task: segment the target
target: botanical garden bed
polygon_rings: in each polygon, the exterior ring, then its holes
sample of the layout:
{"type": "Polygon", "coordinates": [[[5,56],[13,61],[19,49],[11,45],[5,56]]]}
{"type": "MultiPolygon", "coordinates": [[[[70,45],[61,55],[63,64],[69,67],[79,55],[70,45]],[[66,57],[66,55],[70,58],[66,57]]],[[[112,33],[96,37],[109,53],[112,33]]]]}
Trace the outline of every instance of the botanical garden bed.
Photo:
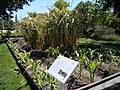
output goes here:
{"type": "MultiPolygon", "coordinates": [[[[16,16],[14,25],[11,23],[14,26],[8,25],[4,26],[9,26],[11,30],[4,30],[5,28],[0,32],[1,37],[0,38],[1,43],[6,42],[12,54],[21,70],[23,75],[27,78],[28,82],[30,82],[33,89],[48,90],[61,89],[60,82],[50,75],[47,71],[59,55],[69,58],[78,62],[79,64],[64,85],[64,90],[75,89],[85,89],[95,88],[99,84],[104,86],[106,82],[114,81],[117,77],[119,80],[120,64],[120,24],[120,20],[119,13],[116,8],[119,6],[116,1],[111,3],[111,2],[103,0],[99,0],[83,2],[82,1],[72,10],[68,10],[73,3],[70,5],[70,3],[63,0],[57,0],[49,10],[49,12],[39,14],[35,12],[33,14],[32,12],[28,13],[28,16],[18,21],[16,16]]],[[[62,71],[57,71],[57,74],[61,74],[62,71]]],[[[5,18],[6,14],[1,18],[5,18]]],[[[110,89],[111,86],[105,88],[110,89]]],[[[13,9],[9,14],[12,14],[13,9]]],[[[119,87],[119,81],[117,85],[119,87]]],[[[68,74],[67,72],[63,74],[68,74]]]]}
{"type": "MultiPolygon", "coordinates": [[[[13,54],[13,55],[16,59],[18,63],[23,69],[22,71],[25,73],[27,73],[26,77],[30,79],[29,80],[32,84],[34,88],[37,87],[36,90],[39,89],[49,89],[55,85],[56,89],[59,90],[60,88],[60,82],[55,80],[56,79],[52,79],[52,77],[48,75],[48,77],[47,74],[46,69],[48,69],[51,65],[55,59],[54,57],[57,57],[58,53],[51,53],[51,52],[49,53],[45,51],[39,51],[31,50],[29,54],[31,59],[32,59],[32,62],[29,61],[28,63],[25,61],[21,61],[20,58],[20,53],[21,53],[22,56],[26,55],[23,53],[28,53],[20,49],[22,48],[19,48],[23,46],[20,46],[19,42],[19,40],[16,40],[18,41],[14,43],[14,45],[18,45],[14,47],[12,43],[10,42],[7,43],[10,48],[10,49],[13,54]],[[36,79],[35,73],[36,71],[35,72],[36,67],[40,69],[38,70],[41,70],[42,71],[38,73],[44,74],[42,75],[45,76],[49,78],[50,77],[51,79],[49,80],[44,78],[38,78],[44,81],[41,83],[44,85],[41,85],[40,80],[36,79]],[[51,80],[53,85],[50,86],[50,81],[51,80]],[[17,54],[16,51],[17,50],[21,50],[19,51],[17,51],[18,52],[17,54]],[[19,49],[15,48],[18,47],[19,49]],[[52,55],[53,54],[55,55],[52,55]]],[[[119,61],[117,66],[116,64],[115,66],[115,64],[111,66],[109,66],[110,64],[110,62],[106,60],[105,59],[104,64],[102,62],[101,65],[102,66],[98,66],[95,71],[94,73],[94,77],[93,81],[90,81],[90,74],[89,76],[90,72],[88,70],[88,66],[84,65],[80,75],[80,66],[78,66],[74,72],[70,77],[64,86],[65,90],[74,89],[76,89],[81,88],[81,87],[91,83],[91,82],[95,82],[101,80],[106,77],[116,73],[120,71],[119,65],[119,61]]],[[[75,61],[76,60],[77,60],[74,55],[72,55],[75,61]]],[[[70,58],[68,54],[64,55],[68,57],[70,58]]],[[[52,48],[51,50],[53,50],[52,48]]],[[[104,58],[106,59],[108,58],[104,58]]]]}

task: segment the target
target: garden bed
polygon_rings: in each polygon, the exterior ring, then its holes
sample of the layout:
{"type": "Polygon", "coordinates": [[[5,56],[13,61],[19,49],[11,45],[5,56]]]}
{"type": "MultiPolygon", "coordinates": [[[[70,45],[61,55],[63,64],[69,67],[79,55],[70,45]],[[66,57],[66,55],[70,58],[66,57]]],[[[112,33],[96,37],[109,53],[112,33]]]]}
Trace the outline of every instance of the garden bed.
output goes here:
{"type": "MultiPolygon", "coordinates": [[[[82,76],[80,76],[79,70],[79,66],[78,66],[75,71],[64,85],[65,90],[73,89],[77,89],[83,86],[88,87],[84,85],[86,85],[89,84],[91,85],[88,85],[89,87],[89,88],[93,86],[93,83],[92,85],[89,83],[91,83],[90,80],[89,72],[86,67],[85,65],[85,67],[82,71],[82,76]]],[[[114,65],[114,68],[113,66],[110,72],[108,71],[109,67],[109,65],[110,63],[106,61],[105,62],[102,66],[97,68],[95,72],[94,81],[92,82],[98,83],[95,81],[99,81],[97,82],[102,81],[100,82],[105,81],[101,79],[109,76],[120,71],[119,66],[114,65]]],[[[54,61],[52,57],[49,56],[48,58],[48,54],[46,52],[42,51],[32,51],[34,50],[30,51],[30,55],[31,59],[35,60],[33,61],[39,61],[40,59],[41,63],[40,63],[38,68],[45,68],[45,67],[49,68],[53,62],[54,61]]],[[[35,88],[36,86],[37,88],[36,90],[40,89],[41,88],[38,84],[38,83],[35,78],[34,71],[33,73],[32,68],[30,68],[26,70],[27,66],[24,65],[20,63],[17,64],[24,69],[21,70],[23,71],[27,71],[23,73],[28,73],[24,75],[28,78],[29,78],[28,81],[29,81],[33,84],[31,85],[35,88]]],[[[44,89],[50,89],[50,87],[48,82],[48,80],[44,86],[44,89]]],[[[58,80],[56,83],[56,89],[59,90],[60,88],[60,83],[58,80]]],[[[15,51],[13,51],[9,48],[10,49],[13,55],[16,59],[16,61],[19,61],[18,58],[15,53],[13,53],[15,51]]],[[[20,49],[22,49],[20,48],[24,46],[20,46],[19,42],[18,44],[18,41],[14,43],[16,46],[17,47],[20,49]]],[[[15,41],[14,39],[13,41],[15,41]]],[[[94,85],[96,85],[95,83],[94,85]]]]}

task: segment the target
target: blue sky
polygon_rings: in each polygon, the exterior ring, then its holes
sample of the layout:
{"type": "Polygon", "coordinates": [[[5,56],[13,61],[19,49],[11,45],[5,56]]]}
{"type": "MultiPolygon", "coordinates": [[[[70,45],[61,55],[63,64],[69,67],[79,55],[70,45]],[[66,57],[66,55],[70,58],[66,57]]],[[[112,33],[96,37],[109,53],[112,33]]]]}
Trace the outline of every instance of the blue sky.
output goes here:
{"type": "MultiPolygon", "coordinates": [[[[30,6],[26,5],[24,5],[23,10],[18,10],[18,12],[15,12],[13,15],[15,16],[17,14],[19,20],[23,18],[28,15],[27,12],[33,12],[42,13],[49,12],[48,7],[52,7],[53,5],[56,1],[57,0],[34,0],[34,1],[30,3],[30,6]]],[[[64,1],[70,2],[70,7],[71,11],[74,7],[78,6],[77,5],[80,1],[84,1],[84,2],[88,0],[86,0],[66,0],[64,1]]],[[[91,0],[89,0],[89,1],[93,1],[91,0]]],[[[14,18],[13,19],[14,21],[14,18]]]]}

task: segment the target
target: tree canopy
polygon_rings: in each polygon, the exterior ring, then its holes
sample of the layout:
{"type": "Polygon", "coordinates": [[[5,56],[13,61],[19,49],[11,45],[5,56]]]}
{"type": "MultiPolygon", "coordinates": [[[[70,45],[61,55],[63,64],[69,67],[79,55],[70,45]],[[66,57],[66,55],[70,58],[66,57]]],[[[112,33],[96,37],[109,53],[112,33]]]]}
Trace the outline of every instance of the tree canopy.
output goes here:
{"type": "Polygon", "coordinates": [[[118,15],[116,16],[120,18],[120,0],[99,0],[99,2],[103,2],[104,8],[104,10],[108,10],[109,8],[113,8],[113,12],[118,15]]]}
{"type": "Polygon", "coordinates": [[[4,19],[12,18],[13,16],[12,17],[13,12],[18,10],[19,9],[23,9],[23,5],[26,5],[24,4],[29,5],[30,1],[31,2],[35,0],[0,0],[0,17],[4,19]]]}
{"type": "MultiPolygon", "coordinates": [[[[119,34],[120,34],[120,1],[118,0],[93,0],[96,2],[89,2],[91,1],[84,2],[80,2],[74,10],[76,10],[79,14],[83,16],[82,20],[84,21],[83,24],[83,31],[85,31],[91,28],[95,30],[94,26],[95,27],[97,25],[105,26],[109,28],[114,28],[116,33],[119,34]]],[[[81,16],[78,17],[81,18],[81,16]]]]}

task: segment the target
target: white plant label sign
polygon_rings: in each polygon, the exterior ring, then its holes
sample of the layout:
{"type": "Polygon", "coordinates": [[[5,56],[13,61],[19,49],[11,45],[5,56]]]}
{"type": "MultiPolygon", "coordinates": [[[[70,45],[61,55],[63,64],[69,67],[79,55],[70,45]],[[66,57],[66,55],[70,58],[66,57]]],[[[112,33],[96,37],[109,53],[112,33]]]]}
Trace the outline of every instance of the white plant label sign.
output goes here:
{"type": "Polygon", "coordinates": [[[53,76],[57,79],[64,84],[70,76],[75,69],[79,62],[73,60],[60,55],[57,57],[57,58],[47,71],[47,72],[53,76]]]}

